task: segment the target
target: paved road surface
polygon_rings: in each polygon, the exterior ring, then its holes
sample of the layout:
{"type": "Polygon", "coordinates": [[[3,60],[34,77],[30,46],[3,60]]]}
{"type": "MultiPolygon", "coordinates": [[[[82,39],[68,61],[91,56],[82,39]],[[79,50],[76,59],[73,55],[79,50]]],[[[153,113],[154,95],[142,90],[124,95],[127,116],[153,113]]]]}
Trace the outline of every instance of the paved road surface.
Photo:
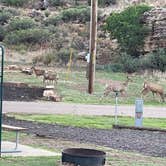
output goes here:
{"type": "MultiPolygon", "coordinates": [[[[89,115],[114,115],[115,107],[111,105],[93,105],[73,104],[66,103],[42,102],[18,102],[8,101],[4,101],[3,104],[3,113],[13,112],[18,113],[25,113],[44,114],[70,114],[89,115]]],[[[144,117],[145,117],[166,118],[166,107],[153,107],[151,106],[147,107],[148,106],[144,107],[144,117]]],[[[135,109],[134,105],[132,106],[119,106],[118,109],[118,114],[124,116],[134,116],[135,114],[135,109]]]]}

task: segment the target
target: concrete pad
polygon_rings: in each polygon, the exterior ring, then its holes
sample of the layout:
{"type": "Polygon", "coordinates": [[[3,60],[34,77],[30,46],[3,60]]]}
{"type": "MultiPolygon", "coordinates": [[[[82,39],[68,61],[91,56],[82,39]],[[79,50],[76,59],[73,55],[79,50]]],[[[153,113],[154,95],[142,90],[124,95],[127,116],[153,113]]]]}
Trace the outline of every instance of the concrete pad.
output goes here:
{"type": "MultiPolygon", "coordinates": [[[[22,151],[21,152],[7,153],[2,153],[2,156],[19,156],[30,157],[45,156],[58,156],[62,155],[59,153],[57,153],[41,149],[37,148],[35,148],[28,146],[19,144],[18,146],[18,150],[22,151]]],[[[4,150],[6,151],[14,149],[15,145],[15,143],[13,142],[3,141],[2,144],[2,151],[4,150]]]]}

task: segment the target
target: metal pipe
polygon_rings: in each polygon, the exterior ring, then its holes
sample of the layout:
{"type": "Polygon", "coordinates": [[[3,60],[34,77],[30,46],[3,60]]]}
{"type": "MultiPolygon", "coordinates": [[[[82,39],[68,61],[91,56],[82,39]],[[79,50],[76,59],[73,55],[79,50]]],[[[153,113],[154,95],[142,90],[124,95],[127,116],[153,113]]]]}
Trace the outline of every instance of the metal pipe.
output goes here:
{"type": "Polygon", "coordinates": [[[3,46],[0,45],[1,51],[1,66],[0,81],[0,156],[1,158],[1,154],[2,142],[2,111],[3,97],[3,72],[4,58],[4,50],[3,46]]]}

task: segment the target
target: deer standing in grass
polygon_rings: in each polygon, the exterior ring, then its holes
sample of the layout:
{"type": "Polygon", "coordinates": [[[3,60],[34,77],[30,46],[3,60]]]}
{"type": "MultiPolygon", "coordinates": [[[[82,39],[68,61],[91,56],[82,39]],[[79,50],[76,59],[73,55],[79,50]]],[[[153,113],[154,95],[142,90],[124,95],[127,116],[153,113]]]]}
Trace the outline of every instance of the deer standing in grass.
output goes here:
{"type": "Polygon", "coordinates": [[[36,76],[36,77],[41,76],[43,76],[45,72],[45,70],[40,69],[36,69],[33,65],[31,69],[35,71],[34,72],[36,76]]]}
{"type": "Polygon", "coordinates": [[[142,95],[146,95],[147,93],[152,92],[154,98],[154,94],[158,95],[157,94],[161,97],[162,102],[164,102],[164,96],[165,96],[164,92],[164,88],[162,86],[151,82],[145,81],[143,85],[143,90],[141,92],[142,95]]]}
{"type": "Polygon", "coordinates": [[[53,74],[46,72],[43,74],[43,81],[44,85],[47,81],[54,83],[52,84],[57,84],[58,76],[58,74],[57,73],[53,74]]]}
{"type": "Polygon", "coordinates": [[[132,81],[127,75],[127,80],[125,82],[115,81],[110,81],[109,84],[104,91],[104,97],[108,96],[110,92],[117,92],[124,96],[126,95],[127,87],[129,82],[131,81],[132,83],[132,81]]]}

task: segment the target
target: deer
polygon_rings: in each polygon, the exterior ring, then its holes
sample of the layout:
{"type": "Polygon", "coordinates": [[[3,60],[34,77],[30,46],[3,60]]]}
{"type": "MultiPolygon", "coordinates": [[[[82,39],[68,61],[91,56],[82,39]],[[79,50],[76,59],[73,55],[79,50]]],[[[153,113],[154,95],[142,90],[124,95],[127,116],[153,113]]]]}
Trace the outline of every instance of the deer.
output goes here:
{"type": "Polygon", "coordinates": [[[28,75],[32,75],[33,71],[31,68],[23,68],[22,70],[21,68],[21,73],[27,74],[28,75]]]}
{"type": "Polygon", "coordinates": [[[43,76],[45,72],[45,70],[39,69],[37,69],[33,66],[30,68],[35,71],[34,72],[36,76],[36,77],[41,76],[43,76]]]}
{"type": "Polygon", "coordinates": [[[127,80],[125,82],[115,81],[109,81],[109,83],[106,87],[104,91],[104,97],[108,96],[110,92],[120,93],[122,96],[125,96],[127,89],[128,83],[133,81],[127,76],[127,80]]]}
{"type": "Polygon", "coordinates": [[[152,92],[153,96],[154,99],[154,94],[158,95],[157,94],[161,97],[162,102],[166,101],[164,99],[165,95],[164,92],[164,88],[162,86],[155,83],[150,82],[146,81],[144,81],[143,88],[143,90],[141,92],[142,95],[146,95],[147,93],[152,92]]]}
{"type": "Polygon", "coordinates": [[[43,84],[47,83],[45,82],[47,81],[51,81],[53,83],[57,84],[58,76],[58,74],[57,73],[53,74],[46,72],[43,74],[43,84]]]}

